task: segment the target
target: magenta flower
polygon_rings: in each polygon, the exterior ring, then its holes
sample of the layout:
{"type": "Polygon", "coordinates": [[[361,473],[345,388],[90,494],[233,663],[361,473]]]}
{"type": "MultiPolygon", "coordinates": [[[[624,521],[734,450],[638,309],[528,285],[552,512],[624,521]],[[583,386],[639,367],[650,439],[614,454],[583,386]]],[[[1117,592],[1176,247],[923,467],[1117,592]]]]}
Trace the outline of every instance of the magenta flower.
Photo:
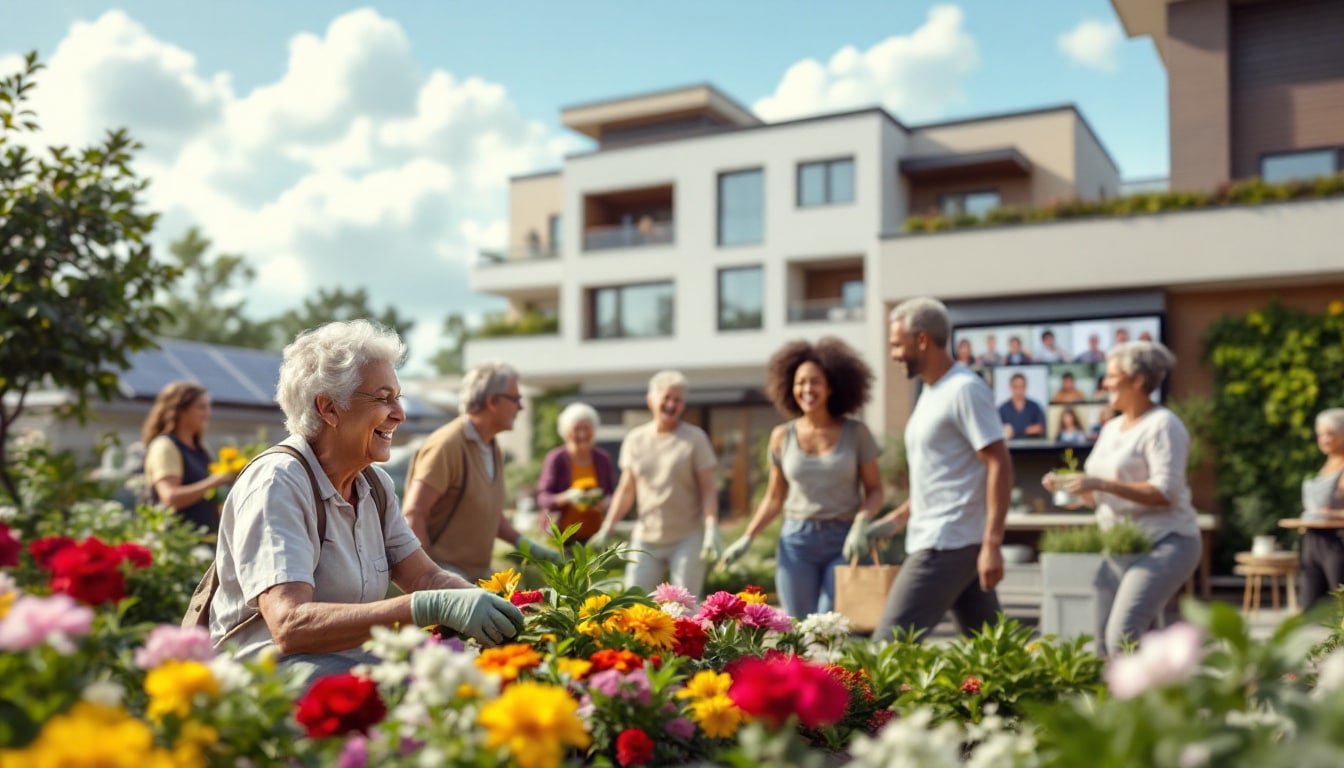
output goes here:
{"type": "Polygon", "coordinates": [[[664,582],[656,587],[651,596],[654,601],[660,605],[677,604],[683,606],[688,613],[695,609],[695,596],[682,586],[672,584],[668,582],[664,582]]]}
{"type": "Polygon", "coordinates": [[[135,665],[141,669],[153,669],[170,660],[207,662],[215,658],[216,654],[208,630],[201,627],[181,627],[170,625],[160,625],[151,631],[147,637],[144,645],[136,650],[134,658],[135,665]]]}
{"type": "Polygon", "coordinates": [[[624,673],[616,669],[609,669],[592,675],[588,680],[589,691],[595,691],[610,699],[617,698],[636,701],[642,704],[648,704],[651,698],[650,682],[643,668],[639,668],[628,673],[624,673]]]}
{"type": "Polygon", "coordinates": [[[337,768],[367,768],[369,761],[368,739],[361,734],[355,734],[346,741],[337,760],[337,768]]]}
{"type": "Polygon", "coordinates": [[[664,725],[664,731],[672,737],[690,741],[695,735],[695,726],[693,722],[684,717],[677,717],[667,721],[664,725]]]}
{"type": "Polygon", "coordinates": [[[789,632],[792,628],[792,621],[788,614],[782,610],[762,603],[745,604],[740,622],[742,626],[753,627],[759,627],[780,632],[789,632]]]}
{"type": "Polygon", "coordinates": [[[719,591],[707,597],[694,618],[701,621],[709,621],[717,625],[727,619],[739,620],[743,615],[746,604],[741,598],[734,594],[724,591],[719,591]]]}
{"type": "Polygon", "coordinates": [[[46,598],[24,595],[17,598],[4,618],[0,620],[0,650],[21,651],[46,643],[65,656],[71,653],[76,649],[70,638],[85,636],[90,632],[95,613],[86,606],[81,605],[68,595],[58,594],[46,598]]]}

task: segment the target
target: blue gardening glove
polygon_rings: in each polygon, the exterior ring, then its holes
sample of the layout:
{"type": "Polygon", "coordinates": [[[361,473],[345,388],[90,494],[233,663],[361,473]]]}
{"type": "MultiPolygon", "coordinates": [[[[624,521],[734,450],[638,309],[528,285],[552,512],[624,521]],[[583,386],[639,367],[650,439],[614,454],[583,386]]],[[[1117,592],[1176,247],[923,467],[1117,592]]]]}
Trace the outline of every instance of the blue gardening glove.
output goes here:
{"type": "Polygon", "coordinates": [[[722,562],[726,565],[730,565],[742,557],[749,549],[753,540],[751,536],[743,535],[724,550],[722,557],[722,562]]]}
{"type": "Polygon", "coordinates": [[[895,517],[875,522],[867,525],[865,551],[878,546],[879,542],[890,538],[900,532],[901,527],[895,517]]]}
{"type": "Polygon", "coordinates": [[[701,552],[701,560],[708,563],[714,563],[719,559],[723,551],[723,547],[721,534],[716,524],[711,524],[706,527],[703,540],[701,552]]]}
{"type": "Polygon", "coordinates": [[[867,535],[868,523],[866,515],[860,515],[855,517],[843,544],[842,557],[847,561],[852,561],[857,558],[861,558],[864,553],[868,551],[868,539],[867,535]]]}
{"type": "Polygon", "coordinates": [[[558,552],[550,548],[540,544],[529,538],[520,536],[517,545],[518,550],[524,550],[529,553],[532,557],[559,565],[564,563],[564,557],[558,552]]]}
{"type": "Polygon", "coordinates": [[[411,594],[411,609],[413,621],[420,627],[442,625],[488,646],[497,645],[517,634],[523,627],[524,621],[521,610],[505,599],[479,588],[462,589],[441,589],[417,591],[411,594]]]}

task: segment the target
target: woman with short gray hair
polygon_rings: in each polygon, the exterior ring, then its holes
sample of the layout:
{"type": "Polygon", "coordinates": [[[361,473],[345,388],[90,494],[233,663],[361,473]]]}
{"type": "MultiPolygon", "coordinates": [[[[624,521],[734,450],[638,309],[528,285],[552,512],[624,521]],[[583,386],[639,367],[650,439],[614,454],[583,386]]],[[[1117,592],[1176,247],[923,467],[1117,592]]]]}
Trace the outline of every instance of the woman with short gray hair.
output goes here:
{"type": "Polygon", "coordinates": [[[615,487],[614,465],[609,454],[594,443],[600,421],[597,411],[586,403],[576,402],[563,409],[557,419],[557,430],[564,443],[549,451],[543,461],[537,488],[537,499],[540,510],[540,531],[547,534],[553,521],[561,531],[572,525],[580,525],[570,541],[586,542],[599,530],[615,487]]]}
{"type": "MultiPolygon", "coordinates": [[[[1325,457],[1325,462],[1316,474],[1305,479],[1302,484],[1303,519],[1317,521],[1344,521],[1344,408],[1330,408],[1319,413],[1315,421],[1316,444],[1325,457]]],[[[1327,600],[1333,591],[1344,583],[1344,533],[1339,529],[1307,529],[1303,530],[1300,554],[1300,582],[1303,609],[1308,609],[1318,602],[1327,600]]]]}
{"type": "Polygon", "coordinates": [[[1099,653],[1118,654],[1125,643],[1136,641],[1154,623],[1159,612],[1192,575],[1200,560],[1202,546],[1185,471],[1190,439],[1184,424],[1173,412],[1153,401],[1152,396],[1174,367],[1175,358],[1165,346],[1146,340],[1115,345],[1106,355],[1105,387],[1110,407],[1120,414],[1105,423],[1084,466],[1085,473],[1065,476],[1048,473],[1041,482],[1049,492],[1061,488],[1082,498],[1085,504],[1096,508],[1099,527],[1106,529],[1126,520],[1146,530],[1153,548],[1126,569],[1115,585],[1115,599],[1097,644],[1099,653]]]}
{"type": "Polygon", "coordinates": [[[424,551],[399,510],[390,477],[373,463],[388,461],[395,431],[405,420],[396,368],[406,350],[394,332],[364,320],[328,324],[302,334],[284,350],[276,396],[292,435],[244,469],[224,504],[216,554],[219,588],[211,602],[209,622],[213,645],[235,644],[240,658],[278,651],[281,664],[298,668],[310,679],[376,661],[360,648],[375,627],[442,625],[489,645],[502,642],[522,628],[522,614],[510,603],[438,568],[424,551]],[[389,583],[395,583],[408,594],[385,600],[389,583]]]}

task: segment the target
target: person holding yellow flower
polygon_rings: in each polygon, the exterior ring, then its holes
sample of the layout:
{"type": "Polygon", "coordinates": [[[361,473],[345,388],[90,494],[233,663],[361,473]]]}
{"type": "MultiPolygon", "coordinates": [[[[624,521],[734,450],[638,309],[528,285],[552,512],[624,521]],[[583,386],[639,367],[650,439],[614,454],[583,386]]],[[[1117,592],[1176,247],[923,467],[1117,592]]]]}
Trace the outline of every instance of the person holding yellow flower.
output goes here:
{"type": "Polygon", "coordinates": [[[599,417],[595,409],[585,403],[577,402],[566,407],[557,417],[557,429],[564,443],[548,452],[543,463],[537,488],[537,500],[541,511],[540,528],[545,533],[553,521],[562,529],[577,523],[581,526],[570,541],[585,542],[599,530],[615,487],[614,465],[610,454],[593,444],[599,417]]]}
{"type": "Polygon", "coordinates": [[[144,473],[151,502],[168,506],[188,521],[216,533],[219,527],[219,506],[211,491],[232,481],[238,472],[213,466],[211,456],[202,439],[211,413],[210,395],[203,385],[188,381],[176,381],[167,385],[159,394],[142,427],[142,440],[146,446],[144,473]]]}

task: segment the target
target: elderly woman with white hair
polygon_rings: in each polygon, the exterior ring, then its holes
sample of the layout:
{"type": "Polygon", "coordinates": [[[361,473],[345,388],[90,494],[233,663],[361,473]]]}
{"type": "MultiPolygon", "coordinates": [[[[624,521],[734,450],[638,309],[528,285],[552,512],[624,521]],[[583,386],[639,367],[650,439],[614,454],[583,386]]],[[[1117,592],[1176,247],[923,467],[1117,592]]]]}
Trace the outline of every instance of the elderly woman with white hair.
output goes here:
{"type": "Polygon", "coordinates": [[[210,632],[215,646],[233,642],[240,657],[278,651],[280,664],[301,668],[310,678],[342,672],[372,659],[361,647],[375,626],[443,626],[488,645],[514,637],[524,621],[517,607],[434,565],[399,512],[391,479],[373,463],[388,460],[395,431],[405,420],[396,368],[406,351],[396,333],[364,320],[333,323],[303,333],[284,350],[277,395],[290,436],[242,471],[223,508],[216,558],[219,587],[210,607],[210,632]],[[396,583],[406,594],[386,599],[389,583],[396,583]]]}
{"type": "Polygon", "coordinates": [[[580,527],[569,541],[586,542],[599,530],[615,487],[615,474],[612,458],[606,451],[594,445],[596,429],[600,422],[598,412],[587,403],[575,402],[563,409],[557,419],[557,430],[564,443],[549,451],[543,461],[537,488],[537,500],[541,511],[540,528],[545,533],[553,522],[562,530],[577,523],[580,527]]]}
{"type": "Polygon", "coordinates": [[[1185,471],[1190,439],[1186,427],[1174,413],[1154,401],[1153,396],[1175,366],[1175,356],[1158,342],[1137,341],[1118,344],[1106,354],[1105,386],[1110,406],[1119,414],[1105,423],[1084,467],[1084,474],[1063,476],[1048,474],[1041,480],[1046,490],[1061,488],[1082,498],[1086,505],[1096,507],[1099,526],[1106,529],[1125,519],[1147,531],[1153,548],[1126,569],[1119,579],[1114,602],[1105,623],[1104,638],[1098,638],[1098,651],[1117,654],[1126,642],[1136,641],[1153,624],[1159,612],[1190,577],[1199,563],[1202,546],[1185,471]]]}
{"type": "MultiPolygon", "coordinates": [[[[1317,474],[1304,480],[1302,486],[1303,519],[1344,521],[1344,408],[1331,408],[1318,413],[1315,424],[1317,446],[1325,456],[1325,461],[1317,474]]],[[[1339,529],[1308,529],[1303,531],[1300,554],[1300,577],[1302,605],[1307,608],[1326,598],[1344,583],[1344,532],[1339,529]]]]}
{"type": "Polygon", "coordinates": [[[625,585],[651,591],[665,578],[697,595],[702,591],[707,564],[716,561],[722,553],[721,535],[718,529],[718,495],[713,477],[717,459],[705,431],[680,420],[685,410],[686,378],[678,371],[661,371],[650,379],[646,400],[654,419],[631,430],[622,443],[619,462],[622,475],[602,527],[589,542],[598,547],[607,540],[614,525],[627,514],[632,503],[638,501],[638,518],[632,538],[633,559],[626,569],[625,585]]]}

